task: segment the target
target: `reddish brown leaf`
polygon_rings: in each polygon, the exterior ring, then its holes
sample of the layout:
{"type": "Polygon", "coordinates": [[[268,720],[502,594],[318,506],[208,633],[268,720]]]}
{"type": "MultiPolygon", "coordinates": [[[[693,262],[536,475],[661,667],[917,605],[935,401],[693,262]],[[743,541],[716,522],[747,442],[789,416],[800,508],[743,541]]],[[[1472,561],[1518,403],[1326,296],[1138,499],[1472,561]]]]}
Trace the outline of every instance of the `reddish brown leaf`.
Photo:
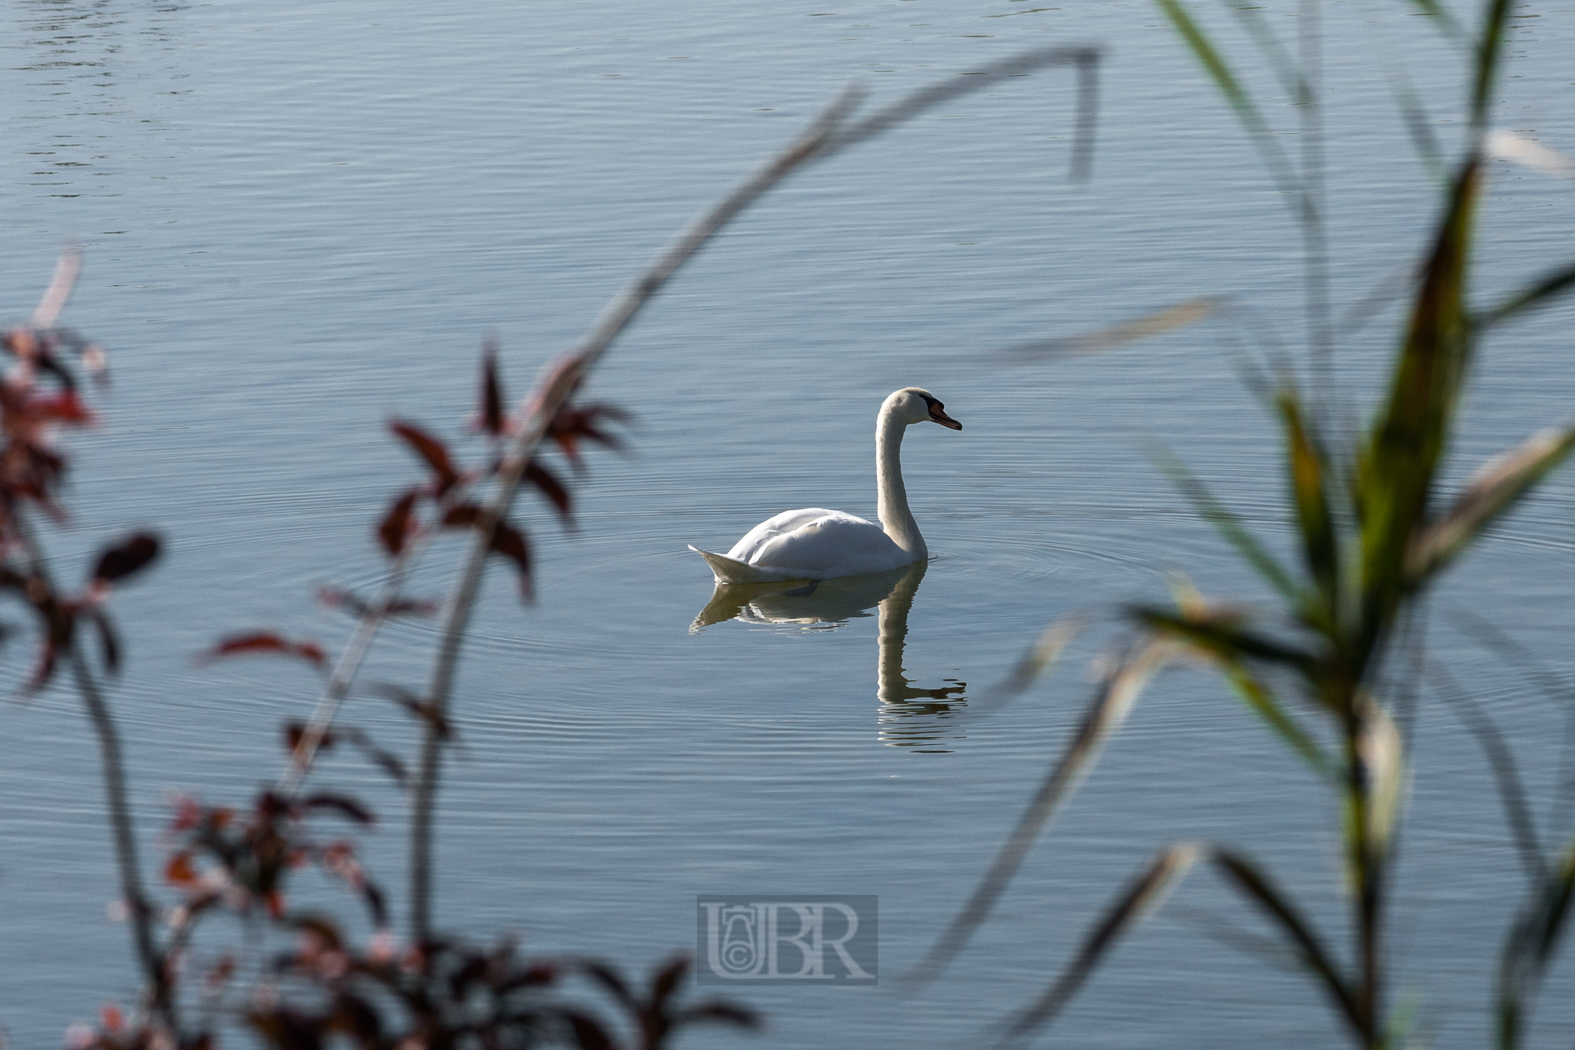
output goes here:
{"type": "Polygon", "coordinates": [[[444,444],[413,425],[396,420],[390,423],[391,430],[410,445],[427,463],[437,476],[437,494],[442,495],[458,481],[459,475],[444,444]]]}
{"type": "Polygon", "coordinates": [[[362,618],[372,615],[379,615],[387,617],[410,616],[432,616],[442,607],[437,602],[409,599],[397,599],[375,607],[348,589],[323,587],[318,590],[319,601],[328,608],[342,608],[355,617],[362,618]]]}
{"type": "Polygon", "coordinates": [[[761,1020],[759,1015],[745,1007],[730,1003],[718,1001],[713,1001],[679,1012],[674,1019],[675,1026],[707,1021],[725,1022],[749,1029],[761,1028],[761,1020]]]}
{"type": "Polygon", "coordinates": [[[39,693],[52,677],[58,666],[59,648],[52,642],[46,639],[41,648],[38,660],[31,674],[21,690],[22,695],[29,696],[39,693]]]}
{"type": "Polygon", "coordinates": [[[494,436],[501,436],[506,430],[502,406],[503,398],[497,360],[498,350],[496,340],[488,339],[484,345],[480,418],[479,422],[481,429],[494,436]]]}
{"type": "Polygon", "coordinates": [[[418,494],[413,490],[400,495],[378,526],[378,537],[381,544],[391,556],[398,556],[404,549],[412,530],[414,509],[418,494]]]}
{"type": "MultiPolygon", "coordinates": [[[[519,572],[522,595],[528,600],[532,597],[530,554],[525,537],[505,521],[499,521],[494,528],[489,550],[515,562],[519,572]]],[[[473,503],[458,504],[446,513],[443,523],[445,527],[459,528],[472,527],[481,528],[484,524],[484,511],[473,503]]]]}
{"type": "Polygon", "coordinates": [[[438,713],[435,706],[408,689],[389,683],[374,685],[370,690],[374,694],[392,700],[426,724],[434,729],[439,739],[448,740],[453,737],[452,728],[449,722],[438,713]]]}
{"type": "MultiPolygon", "coordinates": [[[[285,728],[287,751],[293,755],[299,748],[302,740],[305,736],[308,728],[304,722],[294,721],[287,724],[285,728]]],[[[331,730],[323,732],[317,745],[318,751],[327,751],[332,749],[338,739],[338,735],[331,730]]]]}
{"type": "Polygon", "coordinates": [[[689,959],[681,955],[673,959],[653,976],[651,988],[651,1007],[660,1012],[665,1012],[665,1003],[677,988],[689,965],[689,959]]]}
{"type": "Polygon", "coordinates": [[[522,595],[527,601],[533,598],[533,590],[531,576],[531,562],[529,550],[525,536],[507,523],[500,521],[495,528],[490,548],[493,552],[504,556],[515,562],[517,567],[522,595]]]}
{"type": "Polygon", "coordinates": [[[564,1016],[570,1024],[575,1039],[580,1050],[616,1050],[616,1045],[598,1023],[588,1015],[575,1011],[564,1011],[564,1016]]]}
{"type": "Polygon", "coordinates": [[[530,482],[551,501],[565,522],[571,522],[571,496],[554,474],[533,460],[526,468],[523,475],[524,479],[530,482]]]}
{"type": "Polygon", "coordinates": [[[160,552],[160,541],[155,534],[148,532],[138,532],[101,553],[94,572],[94,580],[113,582],[134,574],[152,562],[160,552]]]}
{"type": "Polygon", "coordinates": [[[605,988],[623,1007],[632,1012],[638,1013],[640,1005],[619,973],[612,966],[594,959],[581,964],[583,972],[605,988]]]}
{"type": "Polygon", "coordinates": [[[358,596],[347,589],[324,587],[318,589],[318,598],[320,603],[329,608],[343,608],[355,617],[365,617],[370,611],[370,606],[358,596]]]}
{"type": "Polygon", "coordinates": [[[187,887],[197,882],[198,875],[191,863],[191,858],[189,853],[182,851],[172,855],[166,866],[164,874],[166,881],[173,885],[180,887],[187,887]]]}
{"type": "Polygon", "coordinates": [[[327,657],[323,649],[313,641],[292,642],[273,632],[258,632],[228,637],[197,657],[196,661],[199,666],[224,658],[247,655],[280,655],[298,658],[311,663],[321,670],[326,669],[327,657]]]}
{"type": "MultiPolygon", "coordinates": [[[[95,416],[74,390],[68,389],[58,393],[36,396],[29,399],[25,411],[35,419],[52,422],[66,423],[85,426],[95,422],[95,416]]],[[[55,370],[62,371],[57,364],[55,370]]]]}
{"type": "Polygon", "coordinates": [[[577,408],[565,403],[558,411],[546,432],[571,461],[578,464],[578,444],[581,438],[615,450],[622,447],[622,440],[602,428],[601,421],[626,422],[632,417],[619,407],[606,404],[595,404],[577,408]]]}
{"type": "Polygon", "coordinates": [[[441,608],[441,602],[412,599],[404,599],[388,603],[384,610],[384,614],[390,617],[406,615],[419,616],[434,616],[441,608]]]}
{"type": "Polygon", "coordinates": [[[304,798],[299,804],[304,810],[323,809],[333,809],[361,824],[368,825],[375,823],[375,816],[356,800],[347,796],[336,794],[324,793],[304,798]]]}

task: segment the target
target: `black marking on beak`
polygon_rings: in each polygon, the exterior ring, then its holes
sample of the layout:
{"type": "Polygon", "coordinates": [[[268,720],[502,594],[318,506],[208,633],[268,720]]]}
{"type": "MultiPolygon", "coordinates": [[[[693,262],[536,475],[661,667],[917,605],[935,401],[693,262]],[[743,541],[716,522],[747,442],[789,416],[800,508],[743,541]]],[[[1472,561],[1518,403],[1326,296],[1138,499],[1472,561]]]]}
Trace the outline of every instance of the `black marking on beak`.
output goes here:
{"type": "Polygon", "coordinates": [[[962,424],[945,413],[943,403],[932,397],[925,397],[929,410],[929,416],[930,420],[950,429],[962,431],[962,424]]]}

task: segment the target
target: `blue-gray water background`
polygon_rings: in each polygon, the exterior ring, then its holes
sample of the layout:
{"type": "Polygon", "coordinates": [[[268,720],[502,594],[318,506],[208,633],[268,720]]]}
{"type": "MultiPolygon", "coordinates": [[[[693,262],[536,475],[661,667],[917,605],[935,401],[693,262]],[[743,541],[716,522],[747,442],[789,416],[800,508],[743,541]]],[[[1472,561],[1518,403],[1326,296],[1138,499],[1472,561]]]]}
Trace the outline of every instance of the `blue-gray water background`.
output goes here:
{"type": "MultiPolygon", "coordinates": [[[[456,436],[471,413],[480,338],[495,333],[515,393],[675,231],[855,80],[883,99],[1031,46],[1087,42],[1107,47],[1093,182],[1068,184],[1074,77],[1057,70],[1005,82],[797,177],[713,244],[617,346],[589,392],[638,413],[628,457],[595,456],[571,537],[532,495],[521,502],[537,544],[539,604],[523,609],[502,572],[490,584],[459,684],[460,754],[442,794],[440,921],[479,934],[511,927],[542,951],[598,951],[643,968],[689,942],[697,892],[879,893],[885,973],[911,966],[971,888],[1078,715],[1097,632],[1053,680],[987,721],[876,703],[874,618],[823,631],[730,622],[689,633],[712,580],[686,543],[722,549],[769,513],[811,504],[873,514],[872,418],[896,386],[927,385],[967,429],[915,429],[904,448],[911,501],[934,554],[909,623],[907,673],[922,686],[996,680],[1050,617],[1163,595],[1166,573],[1182,568],[1209,594],[1261,594],[1152,466],[1143,442],[1161,438],[1277,543],[1279,474],[1266,418],[1238,381],[1234,355],[1265,331],[1294,344],[1303,332],[1297,231],[1232,119],[1150,4],[1104,2],[1040,8],[1030,0],[732,3],[209,3],[11,0],[0,11],[0,219],[6,234],[0,304],[24,318],[68,237],[83,244],[87,268],[65,320],[110,346],[115,380],[101,429],[73,441],[75,527],[51,540],[68,576],[104,540],[133,524],[157,527],[169,543],[158,569],[116,599],[131,663],[116,689],[149,870],[174,792],[237,803],[278,771],[280,721],[308,713],[318,684],[306,669],[249,660],[197,669],[191,658],[221,634],[267,626],[338,643],[348,624],[312,603],[319,585],[372,586],[381,569],[370,526],[417,468],[383,426],[396,413],[456,436]],[[1210,322],[1108,355],[1019,366],[998,352],[1026,340],[1074,335],[1205,293],[1233,296],[1248,320],[1210,322]]],[[[1048,982],[1096,910],[1160,842],[1198,836],[1248,845],[1332,920],[1339,886],[1330,811],[1307,774],[1206,674],[1164,676],[948,978],[911,1002],[856,989],[768,989],[747,997],[771,1018],[764,1038],[697,1032],[688,1047],[958,1046],[1048,982]]],[[[65,1025],[136,991],[125,932],[104,914],[116,894],[92,738],[70,694],[59,690],[0,712],[0,1021],[16,1047],[55,1046],[65,1025]]],[[[1393,947],[1405,996],[1438,1046],[1482,1046],[1496,944],[1521,880],[1478,752],[1443,710],[1424,704],[1393,947]]],[[[1390,76],[1412,77],[1443,142],[1458,141],[1462,59],[1406,3],[1325,3],[1332,245],[1336,302],[1350,304],[1416,255],[1436,204],[1390,92],[1390,76]]],[[[1070,1046],[1330,1046],[1334,1018],[1309,986],[1209,937],[1221,918],[1254,927],[1207,876],[1195,876],[1161,917],[1130,938],[1063,1021],[1070,1046]]],[[[1572,487],[1560,477],[1471,558],[1435,601],[1434,649],[1510,732],[1539,798],[1548,798],[1562,716],[1458,626],[1467,613],[1492,618],[1559,672],[1569,671],[1572,487]]],[[[1575,384],[1564,306],[1489,339],[1468,407],[1458,469],[1568,415],[1575,384]]],[[[1575,153],[1575,16],[1566,3],[1519,5],[1498,123],[1575,153]]],[[[1575,185],[1499,163],[1483,219],[1481,298],[1570,254],[1575,185]]],[[[366,844],[375,871],[401,888],[404,801],[360,760],[335,755],[324,780],[363,793],[387,818],[366,844]]],[[[1341,345],[1346,389],[1368,389],[1394,339],[1393,309],[1341,345]]],[[[431,626],[390,630],[365,679],[419,681],[431,626]]],[[[345,715],[392,747],[409,748],[412,730],[392,705],[363,699],[345,715]]],[[[1274,80],[1223,17],[1213,20],[1267,98],[1274,80]]],[[[1555,976],[1540,1039],[1569,1022],[1568,967],[1555,976]]],[[[1296,110],[1274,101],[1267,113],[1295,150],[1296,110]]],[[[418,589],[439,593],[451,570],[440,556],[418,589]]],[[[4,655],[17,675],[31,656],[15,639],[4,655]]]]}

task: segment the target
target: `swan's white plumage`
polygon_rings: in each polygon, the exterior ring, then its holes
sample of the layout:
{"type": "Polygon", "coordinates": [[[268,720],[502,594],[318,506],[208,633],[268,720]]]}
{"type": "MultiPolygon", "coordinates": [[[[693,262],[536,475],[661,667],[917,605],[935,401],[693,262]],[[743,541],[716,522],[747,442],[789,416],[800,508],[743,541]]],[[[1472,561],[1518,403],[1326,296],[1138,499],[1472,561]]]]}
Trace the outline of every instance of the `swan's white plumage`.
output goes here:
{"type": "Polygon", "coordinates": [[[907,506],[898,456],[902,433],[908,424],[929,420],[960,430],[962,426],[945,414],[943,404],[916,387],[894,392],[883,404],[877,422],[877,465],[881,525],[834,509],[809,508],[783,512],[752,528],[725,556],[690,547],[705,558],[719,582],[756,583],[795,580],[827,579],[891,571],[927,557],[927,549],[907,506]]]}

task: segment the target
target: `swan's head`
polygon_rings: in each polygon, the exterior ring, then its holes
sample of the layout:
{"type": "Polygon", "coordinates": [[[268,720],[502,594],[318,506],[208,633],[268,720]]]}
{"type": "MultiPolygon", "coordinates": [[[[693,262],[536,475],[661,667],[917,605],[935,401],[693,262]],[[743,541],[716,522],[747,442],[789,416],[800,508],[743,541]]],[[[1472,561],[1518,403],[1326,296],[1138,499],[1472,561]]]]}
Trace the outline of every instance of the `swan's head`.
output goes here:
{"type": "Polygon", "coordinates": [[[930,421],[954,430],[962,430],[962,424],[946,414],[943,403],[927,391],[915,386],[894,392],[887,400],[884,408],[894,413],[897,418],[907,425],[930,421]]]}

